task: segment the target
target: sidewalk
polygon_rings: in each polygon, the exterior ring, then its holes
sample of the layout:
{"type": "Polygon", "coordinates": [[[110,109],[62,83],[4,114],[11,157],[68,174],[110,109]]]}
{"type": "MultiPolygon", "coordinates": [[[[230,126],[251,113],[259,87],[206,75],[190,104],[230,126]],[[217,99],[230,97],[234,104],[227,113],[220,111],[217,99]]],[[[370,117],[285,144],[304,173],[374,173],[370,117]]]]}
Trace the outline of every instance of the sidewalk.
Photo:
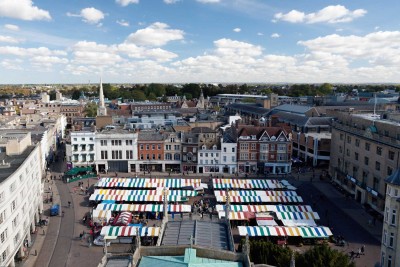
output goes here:
{"type": "Polygon", "coordinates": [[[41,227],[37,226],[37,232],[35,235],[33,245],[28,249],[29,256],[27,260],[20,265],[24,267],[44,266],[48,266],[56,244],[59,232],[62,210],[59,193],[56,185],[53,180],[50,180],[48,184],[47,180],[44,184],[44,192],[50,196],[53,195],[53,202],[45,203],[43,205],[43,212],[42,217],[43,219],[48,218],[48,225],[41,227]],[[60,204],[60,212],[59,216],[50,216],[50,207],[54,204],[60,204]],[[48,190],[51,185],[51,191],[48,190]]]}

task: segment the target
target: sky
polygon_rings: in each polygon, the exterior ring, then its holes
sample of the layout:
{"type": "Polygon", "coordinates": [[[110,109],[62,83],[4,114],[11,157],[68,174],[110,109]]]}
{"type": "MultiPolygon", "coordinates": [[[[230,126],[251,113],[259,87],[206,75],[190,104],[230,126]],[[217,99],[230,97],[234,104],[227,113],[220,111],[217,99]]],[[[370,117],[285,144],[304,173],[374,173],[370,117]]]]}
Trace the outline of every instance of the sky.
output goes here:
{"type": "Polygon", "coordinates": [[[103,82],[116,83],[349,83],[400,83],[400,0],[351,0],[338,1],[332,0],[84,0],[0,0],[0,84],[10,84],[97,83],[102,76],[103,82]]]}

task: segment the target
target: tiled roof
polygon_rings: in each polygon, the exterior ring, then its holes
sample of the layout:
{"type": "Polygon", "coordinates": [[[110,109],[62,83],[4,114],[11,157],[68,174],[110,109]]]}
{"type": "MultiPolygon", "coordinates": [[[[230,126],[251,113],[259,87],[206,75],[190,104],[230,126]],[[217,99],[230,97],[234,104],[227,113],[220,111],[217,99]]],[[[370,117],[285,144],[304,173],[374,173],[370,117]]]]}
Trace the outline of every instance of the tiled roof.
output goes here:
{"type": "Polygon", "coordinates": [[[400,186],[400,169],[397,169],[394,173],[385,179],[385,182],[391,184],[395,185],[400,186]]]}

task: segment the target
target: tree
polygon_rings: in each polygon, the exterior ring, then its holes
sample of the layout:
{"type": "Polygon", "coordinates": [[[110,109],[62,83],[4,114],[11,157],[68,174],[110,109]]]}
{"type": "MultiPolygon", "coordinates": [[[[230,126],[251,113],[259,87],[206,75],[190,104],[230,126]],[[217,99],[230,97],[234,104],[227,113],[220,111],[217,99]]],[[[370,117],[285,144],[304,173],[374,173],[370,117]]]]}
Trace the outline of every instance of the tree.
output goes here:
{"type": "Polygon", "coordinates": [[[70,97],[74,100],[78,100],[80,98],[81,92],[77,89],[76,89],[72,91],[72,96],[70,97]]]}
{"type": "Polygon", "coordinates": [[[93,102],[89,102],[85,107],[84,112],[86,113],[86,117],[95,117],[97,114],[97,108],[98,108],[97,104],[93,102]]]}
{"type": "Polygon", "coordinates": [[[137,101],[143,101],[147,99],[143,91],[139,89],[134,89],[132,95],[134,100],[137,101]]]}
{"type": "Polygon", "coordinates": [[[350,261],[349,257],[345,254],[339,251],[331,249],[328,245],[325,244],[321,245],[317,245],[308,250],[303,254],[296,254],[296,266],[301,267],[315,266],[316,267],[330,266],[335,267],[335,266],[348,267],[355,267],[355,263],[350,261]]]}
{"type": "Polygon", "coordinates": [[[56,100],[56,91],[52,90],[54,91],[50,91],[49,94],[50,100],[56,100]]]}

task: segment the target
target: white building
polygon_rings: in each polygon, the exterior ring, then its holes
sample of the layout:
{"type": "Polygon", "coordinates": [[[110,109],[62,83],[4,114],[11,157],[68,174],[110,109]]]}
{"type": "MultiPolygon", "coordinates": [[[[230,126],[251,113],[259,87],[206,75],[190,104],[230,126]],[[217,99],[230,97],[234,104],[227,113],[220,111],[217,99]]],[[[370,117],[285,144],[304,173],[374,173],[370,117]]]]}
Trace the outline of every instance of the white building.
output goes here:
{"type": "Polygon", "coordinates": [[[200,147],[200,149],[198,153],[198,159],[197,172],[200,173],[208,173],[212,174],[217,173],[222,173],[221,158],[221,150],[217,148],[219,147],[217,145],[213,145],[213,146],[208,148],[205,144],[200,147]]]}
{"type": "Polygon", "coordinates": [[[97,132],[95,135],[95,158],[96,170],[99,172],[133,172],[136,170],[135,165],[138,159],[137,144],[138,138],[138,134],[132,130],[128,130],[116,128],[107,128],[101,132],[97,132]]]}
{"type": "Polygon", "coordinates": [[[95,158],[95,132],[80,131],[82,132],[76,131],[78,132],[71,132],[71,144],[68,148],[67,155],[67,161],[72,163],[72,167],[81,166],[90,166],[94,164],[95,158]]]}
{"type": "Polygon", "coordinates": [[[43,211],[43,204],[42,199],[43,187],[41,183],[42,172],[41,165],[40,145],[32,146],[31,136],[30,133],[22,133],[2,132],[1,135],[0,147],[1,151],[0,156],[0,253],[0,266],[15,266],[14,258],[23,257],[27,251],[25,246],[31,242],[31,232],[35,230],[35,224],[40,220],[40,215],[43,211]]]}
{"type": "Polygon", "coordinates": [[[224,173],[235,174],[237,171],[237,162],[236,158],[237,154],[236,148],[237,150],[237,145],[236,141],[227,134],[229,133],[224,133],[223,137],[221,139],[221,154],[220,161],[223,174],[224,173]]]}
{"type": "Polygon", "coordinates": [[[383,227],[382,239],[381,248],[381,267],[390,267],[399,266],[400,262],[400,234],[399,227],[400,197],[400,169],[397,169],[393,174],[386,178],[387,187],[385,199],[385,205],[383,227]]]}

